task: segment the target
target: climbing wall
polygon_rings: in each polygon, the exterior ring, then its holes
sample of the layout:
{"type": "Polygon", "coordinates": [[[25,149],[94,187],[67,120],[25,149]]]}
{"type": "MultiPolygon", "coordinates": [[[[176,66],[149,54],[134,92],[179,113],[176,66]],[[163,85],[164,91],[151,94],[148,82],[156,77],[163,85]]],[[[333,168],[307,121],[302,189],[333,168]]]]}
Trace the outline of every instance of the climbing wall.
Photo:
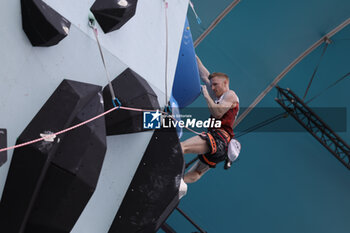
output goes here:
{"type": "MultiPolygon", "coordinates": [[[[22,135],[40,110],[65,78],[90,85],[107,86],[106,75],[93,31],[88,24],[89,9],[95,4],[94,0],[71,1],[35,0],[11,1],[0,1],[0,16],[5,23],[1,26],[0,50],[3,55],[0,59],[2,66],[0,73],[0,105],[2,113],[0,117],[0,128],[7,129],[7,145],[15,145],[17,137],[22,135]],[[44,10],[50,10],[55,18],[52,24],[43,23],[43,18],[47,18],[48,12],[44,10]],[[34,18],[24,10],[31,6],[36,13],[34,18]],[[35,38],[49,31],[54,33],[44,38],[35,38]],[[53,30],[47,31],[46,25],[53,30]],[[66,22],[58,25],[54,22],[66,22]]],[[[167,92],[170,96],[188,2],[184,0],[177,0],[169,3],[168,13],[168,75],[165,79],[165,60],[166,39],[165,8],[163,1],[151,0],[149,1],[138,1],[135,9],[135,15],[124,21],[118,30],[113,30],[105,34],[102,29],[104,23],[99,18],[96,26],[107,70],[112,80],[129,68],[145,80],[155,95],[160,108],[165,105],[165,80],[167,80],[168,86],[167,92]]],[[[56,221],[70,217],[70,221],[61,232],[81,232],[92,233],[108,231],[153,134],[152,130],[125,134],[111,135],[106,138],[106,151],[100,170],[98,179],[86,195],[83,204],[74,212],[74,216],[63,216],[56,221]]],[[[30,205],[22,210],[26,223],[34,227],[27,229],[46,229],[38,219],[45,216],[52,226],[56,224],[53,217],[45,214],[57,207],[51,205],[49,209],[43,209],[46,201],[53,202],[52,198],[42,199],[47,190],[52,190],[49,185],[54,170],[58,167],[68,172],[67,181],[76,170],[72,164],[64,164],[65,158],[50,151],[46,156],[40,155],[43,160],[41,164],[46,169],[37,169],[38,176],[43,178],[39,183],[31,183],[32,194],[24,205],[30,205]],[[58,160],[52,161],[51,154],[58,160]]],[[[8,161],[0,167],[0,195],[2,195],[2,203],[10,203],[7,187],[12,187],[12,181],[25,182],[25,176],[12,167],[12,161],[28,161],[28,167],[38,159],[33,153],[21,153],[22,149],[7,151],[8,161]]],[[[62,113],[72,100],[54,105],[52,121],[56,117],[55,113],[62,113]]],[[[17,143],[40,137],[41,132],[47,130],[32,131],[33,127],[26,137],[20,137],[17,143]]],[[[71,125],[72,121],[48,131],[60,130],[71,125]]],[[[58,151],[57,145],[53,150],[58,151]]],[[[68,198],[63,200],[74,200],[68,198]]]]}

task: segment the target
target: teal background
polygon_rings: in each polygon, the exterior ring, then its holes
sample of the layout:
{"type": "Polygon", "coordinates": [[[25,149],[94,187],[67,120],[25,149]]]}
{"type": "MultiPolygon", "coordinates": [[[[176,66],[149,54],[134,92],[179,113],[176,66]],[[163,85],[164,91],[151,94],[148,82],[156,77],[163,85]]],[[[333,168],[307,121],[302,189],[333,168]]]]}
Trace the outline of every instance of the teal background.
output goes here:
{"type": "MultiPolygon", "coordinates": [[[[221,164],[215,169],[210,171],[197,183],[189,185],[188,194],[182,200],[179,206],[199,225],[209,233],[346,233],[350,232],[348,223],[350,218],[350,171],[308,133],[304,132],[293,133],[289,132],[259,132],[245,135],[239,139],[242,144],[242,151],[239,159],[229,171],[225,171],[221,164]]],[[[332,0],[284,1],[270,0],[265,1],[252,0],[240,2],[195,50],[210,72],[218,71],[227,73],[231,77],[230,87],[238,94],[242,107],[247,107],[272,81],[286,67],[306,49],[338,25],[350,17],[350,1],[342,0],[332,0]]],[[[350,70],[350,27],[348,26],[333,37],[324,56],[306,99],[311,98],[350,70]]],[[[291,88],[299,97],[303,96],[308,83],[325,45],[321,45],[288,73],[278,85],[284,88],[291,88]]],[[[312,107],[345,107],[347,111],[347,131],[338,133],[346,142],[350,142],[348,119],[350,79],[348,78],[329,90],[308,105],[312,107]]],[[[231,1],[223,0],[212,1],[206,0],[192,0],[202,21],[202,25],[197,25],[193,12],[189,9],[188,15],[194,40],[199,36],[231,1]]],[[[193,232],[197,230],[176,211],[166,221],[178,232],[193,232]]],[[[274,100],[277,93],[274,88],[256,107],[280,107],[274,100]]],[[[207,105],[201,95],[190,107],[203,107],[207,105]]],[[[182,140],[192,136],[192,133],[185,132],[182,140]]],[[[194,155],[186,155],[187,160],[193,159],[194,155]]],[[[282,119],[278,122],[290,120],[282,119]]]]}

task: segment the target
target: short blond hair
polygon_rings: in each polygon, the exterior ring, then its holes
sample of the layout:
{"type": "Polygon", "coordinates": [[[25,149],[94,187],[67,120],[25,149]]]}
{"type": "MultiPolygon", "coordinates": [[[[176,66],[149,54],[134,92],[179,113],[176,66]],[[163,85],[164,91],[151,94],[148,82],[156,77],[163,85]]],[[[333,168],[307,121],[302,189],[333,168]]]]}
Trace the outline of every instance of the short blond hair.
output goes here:
{"type": "Polygon", "coordinates": [[[210,74],[208,78],[210,79],[208,80],[210,80],[215,77],[219,77],[217,76],[223,77],[227,79],[229,82],[229,78],[227,74],[219,72],[214,72],[210,74]]]}

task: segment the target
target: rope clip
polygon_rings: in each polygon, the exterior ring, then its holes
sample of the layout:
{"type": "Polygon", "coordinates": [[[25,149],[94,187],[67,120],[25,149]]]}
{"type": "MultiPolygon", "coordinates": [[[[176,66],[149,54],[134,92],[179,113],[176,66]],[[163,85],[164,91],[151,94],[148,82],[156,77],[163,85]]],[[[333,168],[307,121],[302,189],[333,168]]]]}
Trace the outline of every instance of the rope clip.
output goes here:
{"type": "Polygon", "coordinates": [[[89,12],[88,19],[89,20],[88,24],[90,28],[95,29],[96,20],[93,14],[91,13],[93,12],[89,12]]]}
{"type": "Polygon", "coordinates": [[[121,103],[118,98],[114,98],[112,101],[114,107],[116,107],[118,109],[122,106],[121,103]],[[117,101],[117,105],[116,102],[115,101],[117,101]]]}

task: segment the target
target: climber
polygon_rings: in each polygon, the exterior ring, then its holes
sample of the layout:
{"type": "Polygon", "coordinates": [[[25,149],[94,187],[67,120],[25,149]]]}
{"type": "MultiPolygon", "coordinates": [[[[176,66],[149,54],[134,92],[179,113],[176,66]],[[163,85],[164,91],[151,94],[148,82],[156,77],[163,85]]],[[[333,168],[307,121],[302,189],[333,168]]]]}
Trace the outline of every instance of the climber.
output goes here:
{"type": "Polygon", "coordinates": [[[196,56],[200,76],[205,85],[202,85],[202,93],[207,103],[212,118],[214,118],[221,121],[221,127],[217,128],[209,128],[207,132],[190,138],[182,142],[181,143],[183,154],[191,153],[198,154],[198,160],[185,175],[184,178],[185,183],[191,183],[195,182],[199,179],[211,168],[215,168],[217,163],[227,160],[227,153],[229,142],[234,136],[233,129],[233,125],[239,110],[239,100],[235,92],[229,89],[229,78],[226,74],[217,72],[210,74],[208,70],[205,68],[200,59],[196,56]]]}

